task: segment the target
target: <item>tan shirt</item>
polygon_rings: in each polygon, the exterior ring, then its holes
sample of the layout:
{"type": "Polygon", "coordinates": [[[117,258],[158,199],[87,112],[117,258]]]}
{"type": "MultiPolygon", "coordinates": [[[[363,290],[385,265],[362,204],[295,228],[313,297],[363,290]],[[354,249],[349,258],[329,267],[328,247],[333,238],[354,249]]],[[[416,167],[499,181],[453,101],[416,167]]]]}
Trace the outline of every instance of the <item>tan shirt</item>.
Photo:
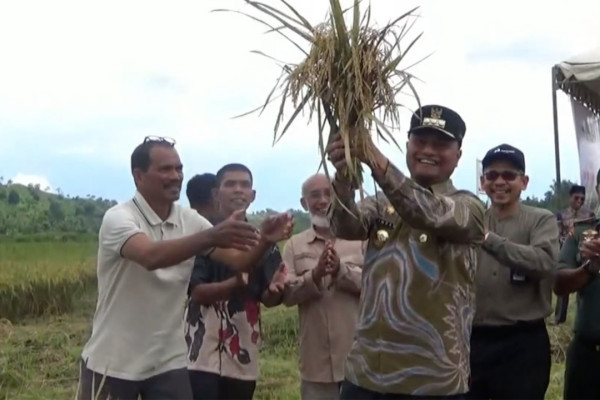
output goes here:
{"type": "Polygon", "coordinates": [[[489,234],[484,244],[476,279],[477,285],[477,298],[474,325],[508,325],[521,321],[530,321],[544,318],[552,312],[552,290],[554,273],[558,264],[559,243],[558,230],[554,216],[550,211],[521,204],[517,213],[502,219],[496,218],[491,209],[486,210],[485,219],[489,234]]]}
{"type": "Polygon", "coordinates": [[[334,247],[340,258],[340,270],[333,284],[330,276],[325,276],[319,286],[313,281],[311,271],[317,266],[318,260],[325,247],[325,240],[311,228],[293,236],[286,244],[283,251],[283,259],[289,270],[289,284],[284,294],[284,303],[288,306],[298,305],[300,324],[299,351],[300,370],[301,378],[306,381],[325,383],[341,382],[344,378],[344,362],[352,344],[357,318],[363,258],[362,241],[335,240],[334,247]]]}
{"type": "Polygon", "coordinates": [[[387,393],[429,396],[441,396],[467,393],[469,386],[469,346],[475,296],[474,284],[479,248],[484,236],[484,205],[472,192],[455,190],[450,180],[428,188],[420,186],[390,164],[384,176],[375,178],[385,195],[366,198],[359,209],[354,202],[354,194],[340,192],[343,188],[334,181],[334,187],[345,207],[334,201],[332,212],[332,224],[337,237],[349,240],[369,240],[363,267],[363,282],[355,342],[348,356],[346,366],[346,378],[354,384],[369,390],[387,393]],[[346,209],[361,218],[350,215],[346,209]]]}

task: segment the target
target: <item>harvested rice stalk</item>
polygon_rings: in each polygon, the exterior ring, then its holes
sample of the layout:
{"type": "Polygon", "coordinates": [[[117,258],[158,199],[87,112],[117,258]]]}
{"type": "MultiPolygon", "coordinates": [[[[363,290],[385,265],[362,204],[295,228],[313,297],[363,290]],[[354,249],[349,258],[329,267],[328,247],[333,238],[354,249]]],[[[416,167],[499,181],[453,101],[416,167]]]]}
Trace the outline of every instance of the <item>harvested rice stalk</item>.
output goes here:
{"type": "MultiPolygon", "coordinates": [[[[319,147],[325,172],[329,176],[325,161],[325,150],[324,129],[327,122],[329,129],[329,140],[338,130],[346,145],[347,177],[359,188],[364,180],[361,163],[350,155],[350,144],[366,147],[365,137],[375,131],[377,136],[386,141],[390,140],[401,150],[391,131],[399,128],[399,109],[402,105],[396,103],[396,97],[404,89],[408,87],[419,103],[417,92],[411,82],[412,75],[399,67],[407,53],[421,36],[420,34],[405,46],[406,36],[412,26],[409,19],[418,8],[412,9],[380,28],[371,25],[371,8],[369,4],[361,14],[358,0],[350,8],[343,10],[339,0],[330,0],[329,20],[314,27],[285,0],[280,0],[283,6],[279,9],[261,2],[246,0],[247,3],[271,19],[272,23],[246,13],[237,11],[269,27],[271,32],[279,33],[304,53],[305,59],[297,64],[285,64],[277,83],[262,106],[243,115],[265,109],[276,97],[282,97],[274,128],[274,144],[282,137],[302,111],[308,111],[309,121],[316,115],[318,120],[319,147]],[[283,123],[284,111],[288,102],[292,103],[294,109],[288,120],[283,123]],[[352,25],[347,29],[345,18],[347,12],[352,12],[352,25]],[[302,41],[308,42],[310,46],[308,53],[304,50],[302,41]],[[279,89],[281,95],[273,97],[279,89]]],[[[365,148],[366,154],[372,154],[371,149],[365,148]]]]}

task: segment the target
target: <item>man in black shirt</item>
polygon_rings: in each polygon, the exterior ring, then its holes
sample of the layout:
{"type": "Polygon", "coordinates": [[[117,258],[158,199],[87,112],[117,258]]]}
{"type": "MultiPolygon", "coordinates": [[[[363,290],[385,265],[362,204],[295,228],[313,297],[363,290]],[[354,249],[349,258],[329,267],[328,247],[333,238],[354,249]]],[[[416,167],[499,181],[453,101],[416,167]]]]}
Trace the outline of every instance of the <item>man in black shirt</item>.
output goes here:
{"type": "MultiPolygon", "coordinates": [[[[248,273],[238,273],[225,265],[211,261],[206,257],[197,257],[189,288],[189,299],[186,317],[186,340],[188,344],[188,368],[195,399],[252,399],[258,376],[258,351],[260,339],[260,302],[269,308],[280,304],[286,275],[279,250],[275,247],[248,273]]],[[[221,218],[226,218],[234,212],[241,209],[246,210],[255,198],[252,174],[248,168],[240,164],[228,164],[217,173],[217,184],[215,198],[219,206],[220,216],[210,220],[215,224],[221,218]]]]}

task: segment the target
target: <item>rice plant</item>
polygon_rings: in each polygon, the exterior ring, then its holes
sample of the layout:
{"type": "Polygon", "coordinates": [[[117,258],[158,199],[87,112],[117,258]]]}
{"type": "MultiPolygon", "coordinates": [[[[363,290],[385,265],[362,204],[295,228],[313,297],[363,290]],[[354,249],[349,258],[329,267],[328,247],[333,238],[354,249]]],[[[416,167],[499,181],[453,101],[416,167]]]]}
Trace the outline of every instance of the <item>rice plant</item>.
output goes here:
{"type": "MultiPolygon", "coordinates": [[[[304,59],[296,64],[279,62],[283,72],[262,106],[242,115],[258,111],[262,112],[274,99],[281,98],[274,128],[274,144],[283,136],[301,113],[307,112],[309,121],[316,116],[318,123],[318,144],[325,173],[329,176],[325,159],[325,147],[335,133],[339,133],[345,145],[347,166],[345,178],[350,179],[358,188],[362,183],[362,167],[359,161],[352,157],[350,149],[358,145],[370,159],[373,153],[366,138],[373,133],[386,141],[390,140],[400,149],[393,133],[400,125],[398,96],[405,88],[420,104],[418,95],[412,82],[414,77],[407,71],[411,66],[402,67],[401,63],[422,34],[409,41],[408,35],[415,21],[413,17],[418,7],[411,9],[379,28],[372,22],[370,3],[361,13],[360,0],[354,0],[352,7],[343,10],[340,0],[329,0],[328,20],[318,24],[312,24],[285,0],[280,0],[281,7],[277,8],[262,2],[245,0],[247,4],[257,10],[262,17],[239,11],[234,12],[243,14],[268,27],[270,32],[278,34],[291,43],[303,54],[304,59]],[[291,116],[285,121],[284,114],[289,103],[292,107],[291,116]],[[329,126],[329,136],[325,138],[325,126],[329,126]],[[351,13],[351,23],[347,24],[346,19],[351,13]]],[[[278,60],[275,56],[267,55],[270,59],[278,60]]],[[[231,11],[221,9],[213,11],[231,11]]]]}

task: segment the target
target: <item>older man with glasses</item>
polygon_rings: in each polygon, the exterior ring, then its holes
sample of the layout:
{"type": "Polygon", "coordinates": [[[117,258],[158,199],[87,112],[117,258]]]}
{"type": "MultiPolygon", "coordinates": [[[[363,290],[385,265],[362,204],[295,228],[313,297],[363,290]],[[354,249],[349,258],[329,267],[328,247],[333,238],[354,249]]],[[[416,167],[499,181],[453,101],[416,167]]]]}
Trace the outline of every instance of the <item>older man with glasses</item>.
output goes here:
{"type": "Polygon", "coordinates": [[[550,211],[525,205],[520,202],[521,192],[527,188],[529,178],[525,173],[525,158],[520,150],[507,144],[502,144],[488,151],[482,161],[483,171],[481,183],[491,201],[491,208],[486,210],[485,221],[486,231],[476,278],[476,308],[471,337],[471,389],[468,397],[475,399],[543,399],[548,386],[551,363],[550,343],[544,319],[551,313],[553,276],[558,262],[558,229],[554,216],[550,211]]]}
{"type": "Polygon", "coordinates": [[[82,350],[78,399],[191,399],[192,395],[187,371],[183,313],[188,285],[193,267],[194,255],[203,254],[239,270],[247,270],[279,240],[289,237],[292,226],[291,215],[280,214],[265,221],[259,234],[253,226],[243,220],[243,213],[235,215],[214,227],[195,210],[178,205],[183,179],[183,167],[172,139],[148,136],[133,152],[131,158],[131,171],[137,189],[133,198],[108,210],[104,216],[100,230],[97,268],[98,282],[98,301],[93,320],[91,336],[82,350]]]}

